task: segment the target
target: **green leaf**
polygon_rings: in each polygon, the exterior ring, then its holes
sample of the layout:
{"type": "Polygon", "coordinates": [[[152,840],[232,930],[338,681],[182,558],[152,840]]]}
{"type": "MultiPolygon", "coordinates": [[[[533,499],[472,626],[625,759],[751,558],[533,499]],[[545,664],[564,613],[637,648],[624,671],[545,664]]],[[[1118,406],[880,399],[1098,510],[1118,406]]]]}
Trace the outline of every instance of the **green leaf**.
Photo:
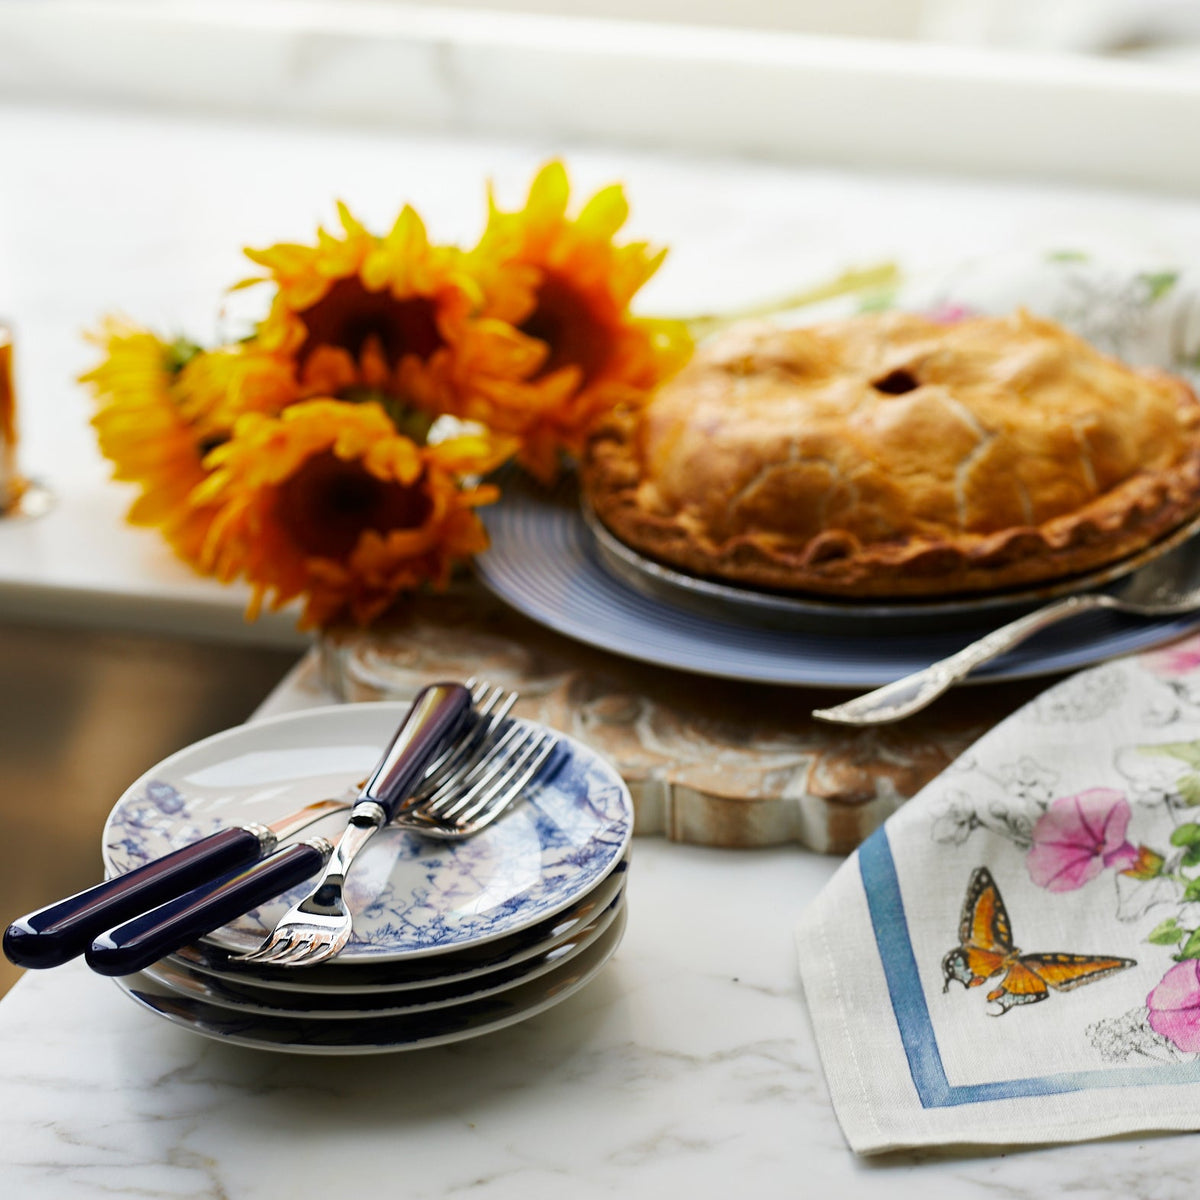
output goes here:
{"type": "Polygon", "coordinates": [[[1180,949],[1179,959],[1193,959],[1200,958],[1200,929],[1192,932],[1180,949]]]}
{"type": "Polygon", "coordinates": [[[1176,789],[1188,807],[1194,807],[1200,804],[1200,775],[1190,773],[1182,776],[1176,782],[1176,789]]]}
{"type": "Polygon", "coordinates": [[[1181,865],[1190,867],[1200,865],[1200,846],[1194,844],[1186,850],[1181,860],[1181,865]]]}
{"type": "Polygon", "coordinates": [[[1159,272],[1155,273],[1140,273],[1137,278],[1146,286],[1150,303],[1157,301],[1169,292],[1179,280],[1179,272],[1159,272]]]}
{"type": "Polygon", "coordinates": [[[862,296],[857,306],[860,313],[875,313],[888,311],[895,306],[896,294],[894,290],[886,290],[862,296]]]}
{"type": "Polygon", "coordinates": [[[164,365],[166,370],[173,374],[177,374],[183,370],[191,360],[202,352],[202,346],[181,335],[164,347],[164,365]]]}
{"type": "MultiPolygon", "coordinates": [[[[770,316],[841,297],[877,293],[886,294],[889,303],[895,289],[903,280],[903,275],[895,263],[885,262],[862,268],[850,268],[835,277],[804,288],[798,292],[716,314],[698,314],[683,319],[696,341],[727,327],[735,321],[770,316]]],[[[887,303],[876,303],[875,308],[887,307],[887,303]]]]}
{"type": "Polygon", "coordinates": [[[1172,917],[1163,921],[1148,934],[1147,941],[1157,945],[1175,945],[1182,939],[1186,931],[1179,928],[1176,918],[1172,917]]]}
{"type": "Polygon", "coordinates": [[[1138,746],[1139,752],[1153,756],[1166,756],[1178,759],[1195,768],[1200,768],[1200,741],[1192,741],[1150,745],[1138,746]]]}
{"type": "Polygon", "coordinates": [[[1200,843],[1200,824],[1190,822],[1178,825],[1170,835],[1170,843],[1177,847],[1186,847],[1200,843]]]}
{"type": "Polygon", "coordinates": [[[1200,901],[1200,878],[1193,878],[1188,882],[1184,892],[1184,902],[1200,901]]]}

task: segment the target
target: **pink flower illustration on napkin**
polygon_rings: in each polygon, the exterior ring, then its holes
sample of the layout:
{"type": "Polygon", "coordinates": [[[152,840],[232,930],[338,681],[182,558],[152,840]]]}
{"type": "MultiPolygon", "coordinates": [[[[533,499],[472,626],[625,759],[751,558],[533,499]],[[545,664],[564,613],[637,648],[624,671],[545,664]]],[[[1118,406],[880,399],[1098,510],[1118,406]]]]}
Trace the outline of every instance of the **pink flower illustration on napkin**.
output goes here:
{"type": "Polygon", "coordinates": [[[1140,660],[1147,669],[1160,676],[1173,677],[1185,676],[1200,668],[1200,636],[1193,636],[1158,650],[1151,651],[1139,656],[1140,660]]]}
{"type": "Polygon", "coordinates": [[[1169,1040],[1183,1051],[1200,1051],[1200,960],[1185,960],[1170,968],[1160,982],[1147,996],[1148,1023],[1155,1032],[1169,1040]]]}
{"type": "Polygon", "coordinates": [[[1130,806],[1121,792],[1107,788],[1092,788],[1077,794],[1056,799],[1034,825],[1027,865],[1033,883],[1052,891],[1059,892],[1077,889],[1095,877],[1107,866],[1122,870],[1134,867],[1138,860],[1138,850],[1125,839],[1131,813],[1130,806]]]}
{"type": "Polygon", "coordinates": [[[952,325],[976,315],[975,311],[962,303],[946,300],[927,311],[925,315],[929,320],[939,324],[952,325]]]}

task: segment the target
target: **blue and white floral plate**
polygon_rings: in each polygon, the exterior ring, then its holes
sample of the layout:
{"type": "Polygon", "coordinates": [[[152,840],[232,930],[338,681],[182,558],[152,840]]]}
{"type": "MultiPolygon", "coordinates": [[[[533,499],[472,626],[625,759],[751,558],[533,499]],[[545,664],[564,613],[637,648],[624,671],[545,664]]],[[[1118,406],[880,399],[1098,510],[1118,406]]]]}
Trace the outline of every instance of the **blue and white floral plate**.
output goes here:
{"type": "MultiPolygon", "coordinates": [[[[478,946],[526,929],[564,910],[603,880],[621,860],[632,836],[633,812],[629,791],[613,767],[583,744],[561,734],[561,749],[512,811],[478,836],[458,843],[435,842],[395,828],[382,831],[362,853],[347,881],[347,901],[355,914],[354,935],[339,956],[339,966],[396,962],[478,946]]],[[[226,826],[251,821],[269,821],[324,797],[349,796],[377,759],[406,712],[406,704],[385,702],[317,708],[246,725],[212,736],[167,758],[136,781],[115,805],[103,832],[103,855],[108,874],[121,873],[226,826]]],[[[215,932],[206,940],[226,950],[243,951],[257,947],[286,909],[309,889],[303,885],[215,932]]],[[[344,826],[344,816],[334,815],[311,830],[333,836],[344,826]]]]}

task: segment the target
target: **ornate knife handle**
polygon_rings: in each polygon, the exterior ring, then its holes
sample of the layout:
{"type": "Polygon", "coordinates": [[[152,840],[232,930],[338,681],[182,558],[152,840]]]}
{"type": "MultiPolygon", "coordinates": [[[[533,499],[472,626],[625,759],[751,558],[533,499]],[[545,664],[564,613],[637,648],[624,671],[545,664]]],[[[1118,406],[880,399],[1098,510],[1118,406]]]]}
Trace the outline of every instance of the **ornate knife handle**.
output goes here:
{"type": "Polygon", "coordinates": [[[923,669],[835,707],[812,711],[813,718],[833,723],[861,726],[895,722],[919,712],[978,667],[997,658],[1047,627],[1080,613],[1109,606],[1111,599],[1103,594],[1089,593],[1063,599],[1016,619],[970,644],[962,650],[923,669]]]}

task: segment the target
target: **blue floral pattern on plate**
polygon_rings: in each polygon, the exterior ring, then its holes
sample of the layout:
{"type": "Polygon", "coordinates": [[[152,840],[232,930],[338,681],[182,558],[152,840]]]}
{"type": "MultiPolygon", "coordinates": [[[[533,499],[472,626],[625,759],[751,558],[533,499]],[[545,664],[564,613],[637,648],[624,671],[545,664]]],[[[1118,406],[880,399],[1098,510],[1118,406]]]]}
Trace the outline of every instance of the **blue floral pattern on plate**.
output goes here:
{"type": "MultiPolygon", "coordinates": [[[[338,962],[379,963],[461,949],[520,931],[566,908],[603,880],[622,858],[632,833],[633,815],[628,789],[610,764],[583,745],[561,734],[561,746],[512,812],[475,838],[456,843],[431,841],[400,829],[383,830],[362,854],[348,880],[347,897],[355,916],[355,932],[338,962]]],[[[132,786],[112,810],[104,834],[105,865],[110,874],[121,873],[230,824],[275,819],[321,796],[350,795],[402,719],[406,705],[374,702],[311,710],[236,728],[187,748],[155,767],[132,786]]],[[[309,890],[306,884],[215,932],[207,941],[237,952],[257,946],[288,906],[309,890]]],[[[313,829],[334,836],[345,821],[336,815],[313,829]]]]}

